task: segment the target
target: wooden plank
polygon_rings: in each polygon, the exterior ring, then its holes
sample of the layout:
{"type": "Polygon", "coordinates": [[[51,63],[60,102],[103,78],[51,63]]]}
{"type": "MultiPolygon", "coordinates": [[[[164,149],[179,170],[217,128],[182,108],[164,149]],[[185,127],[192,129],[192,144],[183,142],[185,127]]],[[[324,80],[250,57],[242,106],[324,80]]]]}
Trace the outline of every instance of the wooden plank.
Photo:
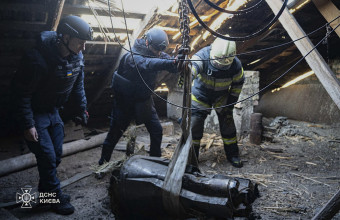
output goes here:
{"type": "MultiPolygon", "coordinates": [[[[93,15],[93,13],[91,9],[87,6],[81,5],[70,5],[66,4],[63,9],[63,14],[75,14],[79,15],[80,14],[93,15]]],[[[129,11],[125,11],[125,14],[126,18],[143,19],[144,19],[145,15],[144,13],[134,12],[129,11]]],[[[98,14],[100,16],[107,16],[109,15],[108,8],[105,11],[103,8],[99,7],[92,7],[98,14]]],[[[113,17],[123,17],[123,13],[124,12],[113,9],[111,11],[113,17]]]]}
{"type": "MultiPolygon", "coordinates": [[[[340,15],[340,10],[333,4],[331,0],[312,0],[312,1],[318,9],[323,16],[327,21],[328,22],[332,21],[335,18],[340,15]]],[[[340,17],[330,24],[330,25],[333,29],[338,25],[340,24],[340,17]]],[[[337,28],[335,31],[340,38],[340,28],[337,28]]]]}
{"type": "Polygon", "coordinates": [[[89,176],[94,172],[90,170],[91,171],[85,171],[81,173],[78,173],[74,176],[61,182],[60,185],[61,188],[63,188],[82,179],[89,176]]]}
{"type": "Polygon", "coordinates": [[[51,5],[50,6],[49,15],[48,13],[47,28],[48,30],[55,31],[57,30],[57,27],[59,23],[63,7],[64,7],[65,0],[59,0],[55,1],[52,2],[55,2],[51,5]]]}
{"type": "Polygon", "coordinates": [[[120,44],[117,42],[112,42],[98,41],[86,41],[86,44],[97,45],[110,45],[117,46],[120,44]]]}
{"type": "MultiPolygon", "coordinates": [[[[121,33],[126,34],[126,29],[124,28],[118,28],[114,27],[112,30],[111,26],[109,27],[105,27],[105,29],[103,30],[110,32],[108,33],[113,33],[113,29],[114,30],[116,34],[121,33]]],[[[95,25],[91,25],[92,28],[94,32],[101,32],[99,26],[95,25]]],[[[133,30],[132,29],[128,29],[128,33],[131,34],[133,33],[133,30]]]]}
{"type": "MultiPolygon", "coordinates": [[[[340,83],[336,76],[332,71],[318,51],[315,48],[305,59],[308,64],[314,72],[332,99],[340,110],[340,83]]],[[[282,25],[290,36],[292,40],[295,40],[302,37],[306,35],[306,34],[297,22],[293,15],[286,8],[283,12],[279,19],[282,25]]],[[[309,38],[305,38],[295,42],[295,44],[300,51],[303,56],[310,52],[314,47],[312,43],[309,38]]],[[[276,15],[278,11],[279,11],[282,5],[282,0],[265,0],[276,15]]]]}
{"type": "Polygon", "coordinates": [[[321,220],[332,219],[340,210],[340,190],[338,190],[338,191],[325,205],[313,218],[312,220],[321,220]]]}

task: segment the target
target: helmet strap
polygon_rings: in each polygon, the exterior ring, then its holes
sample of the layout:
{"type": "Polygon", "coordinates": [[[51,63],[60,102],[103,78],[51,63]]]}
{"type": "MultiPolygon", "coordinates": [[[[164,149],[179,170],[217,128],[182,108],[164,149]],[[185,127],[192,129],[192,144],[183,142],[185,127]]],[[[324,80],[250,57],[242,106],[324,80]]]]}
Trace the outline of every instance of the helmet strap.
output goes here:
{"type": "Polygon", "coordinates": [[[76,53],[69,48],[69,42],[67,42],[67,45],[64,41],[62,37],[60,40],[62,43],[68,50],[72,55],[78,55],[76,53]]]}

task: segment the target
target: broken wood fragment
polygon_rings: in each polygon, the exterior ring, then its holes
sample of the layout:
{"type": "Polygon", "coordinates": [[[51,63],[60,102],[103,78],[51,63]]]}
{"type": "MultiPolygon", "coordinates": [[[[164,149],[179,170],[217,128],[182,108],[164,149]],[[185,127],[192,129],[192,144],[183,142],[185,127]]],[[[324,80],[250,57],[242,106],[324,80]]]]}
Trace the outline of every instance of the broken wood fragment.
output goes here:
{"type": "Polygon", "coordinates": [[[340,208],[340,190],[338,190],[338,191],[325,205],[312,219],[313,220],[326,220],[331,219],[339,212],[340,208]]]}
{"type": "Polygon", "coordinates": [[[205,150],[209,150],[209,148],[210,148],[214,141],[215,136],[213,136],[209,141],[205,147],[205,150]]]}
{"type": "Polygon", "coordinates": [[[285,159],[289,160],[293,158],[291,157],[286,157],[282,156],[272,155],[274,157],[278,159],[285,159]]]}
{"type": "Polygon", "coordinates": [[[304,162],[307,164],[317,166],[317,164],[310,162],[304,162]]]}
{"type": "Polygon", "coordinates": [[[261,208],[267,209],[271,209],[281,212],[293,212],[295,213],[306,212],[306,209],[305,208],[289,207],[263,207],[261,208]]]}
{"type": "Polygon", "coordinates": [[[295,168],[293,169],[298,169],[298,166],[296,166],[289,164],[280,163],[279,165],[281,166],[285,166],[295,168]]]}
{"type": "Polygon", "coordinates": [[[296,176],[298,176],[302,178],[307,179],[320,184],[323,184],[330,187],[330,185],[319,181],[313,179],[308,177],[305,177],[305,176],[294,173],[290,173],[296,176]]]}
{"type": "Polygon", "coordinates": [[[273,146],[268,146],[260,145],[261,149],[267,151],[273,152],[276,153],[283,153],[283,149],[279,147],[273,146]]]}
{"type": "Polygon", "coordinates": [[[107,162],[99,166],[94,166],[93,168],[95,176],[98,179],[102,179],[107,173],[112,172],[115,168],[120,167],[125,160],[126,160],[127,156],[125,154],[117,159],[109,162],[107,162]]]}

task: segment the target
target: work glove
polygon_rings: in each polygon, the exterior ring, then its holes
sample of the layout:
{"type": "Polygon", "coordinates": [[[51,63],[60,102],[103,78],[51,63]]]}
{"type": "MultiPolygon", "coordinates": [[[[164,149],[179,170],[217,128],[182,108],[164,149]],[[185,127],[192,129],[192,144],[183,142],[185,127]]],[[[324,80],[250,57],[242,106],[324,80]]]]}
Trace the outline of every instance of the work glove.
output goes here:
{"type": "Polygon", "coordinates": [[[178,51],[178,53],[176,57],[175,56],[175,60],[174,62],[177,68],[178,72],[179,72],[183,71],[186,63],[185,59],[186,57],[185,50],[184,48],[180,48],[178,51]]]}
{"type": "Polygon", "coordinates": [[[86,110],[79,115],[74,118],[74,121],[76,125],[79,125],[80,124],[84,126],[85,124],[86,126],[89,118],[89,114],[86,110]]]}

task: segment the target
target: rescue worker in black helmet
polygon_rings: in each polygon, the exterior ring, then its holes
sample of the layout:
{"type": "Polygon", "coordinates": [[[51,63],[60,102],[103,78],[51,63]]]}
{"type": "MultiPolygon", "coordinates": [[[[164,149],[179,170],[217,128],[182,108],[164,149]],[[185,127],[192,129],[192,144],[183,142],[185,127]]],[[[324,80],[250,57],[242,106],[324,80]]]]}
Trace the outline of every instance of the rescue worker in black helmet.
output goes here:
{"type": "Polygon", "coordinates": [[[49,195],[50,197],[37,199],[54,199],[61,202],[51,204],[52,210],[59,214],[73,214],[74,208],[70,203],[70,196],[63,193],[60,188],[60,182],[57,176],[57,168],[61,161],[62,149],[64,134],[64,124],[59,114],[59,110],[71,95],[74,103],[77,107],[77,117],[83,124],[87,123],[88,115],[86,110],[87,104],[84,88],[84,60],[82,52],[85,48],[85,44],[87,40],[92,40],[92,30],[88,23],[76,16],[69,16],[62,19],[58,25],[57,32],[51,31],[45,31],[40,34],[35,48],[25,53],[20,66],[12,82],[12,86],[14,93],[16,114],[28,146],[31,152],[35,154],[40,178],[38,189],[40,193],[47,193],[41,195],[49,195]]]}
{"type": "Polygon", "coordinates": [[[152,91],[155,89],[156,77],[160,71],[165,70],[173,73],[177,73],[177,62],[173,60],[169,60],[170,56],[164,52],[169,43],[167,35],[164,31],[158,28],[152,28],[145,34],[143,38],[136,40],[132,48],[133,56],[128,52],[121,58],[118,70],[113,74],[112,86],[115,94],[113,102],[113,107],[111,117],[110,129],[104,142],[101,155],[99,162],[100,165],[110,160],[114,148],[124,132],[127,128],[132,120],[135,120],[136,124],[144,124],[150,134],[150,156],[160,157],[161,155],[162,128],[156,111],[152,97],[152,91]],[[147,86],[143,83],[143,78],[147,86]],[[147,87],[151,88],[151,92],[147,87]],[[139,71],[142,77],[140,78],[139,71]]]}
{"type": "MultiPolygon", "coordinates": [[[[236,46],[235,42],[217,38],[211,46],[207,46],[196,53],[192,58],[192,72],[194,80],[192,90],[192,107],[197,109],[192,110],[191,126],[193,141],[193,145],[197,158],[199,157],[200,141],[203,136],[204,128],[204,121],[211,111],[205,108],[219,107],[237,102],[239,96],[245,79],[242,66],[240,60],[234,56],[236,52],[236,46]]],[[[243,166],[239,156],[239,151],[237,143],[236,130],[233,118],[233,106],[215,109],[218,117],[221,135],[223,140],[225,153],[228,161],[235,167],[239,168],[243,166]]]]}

